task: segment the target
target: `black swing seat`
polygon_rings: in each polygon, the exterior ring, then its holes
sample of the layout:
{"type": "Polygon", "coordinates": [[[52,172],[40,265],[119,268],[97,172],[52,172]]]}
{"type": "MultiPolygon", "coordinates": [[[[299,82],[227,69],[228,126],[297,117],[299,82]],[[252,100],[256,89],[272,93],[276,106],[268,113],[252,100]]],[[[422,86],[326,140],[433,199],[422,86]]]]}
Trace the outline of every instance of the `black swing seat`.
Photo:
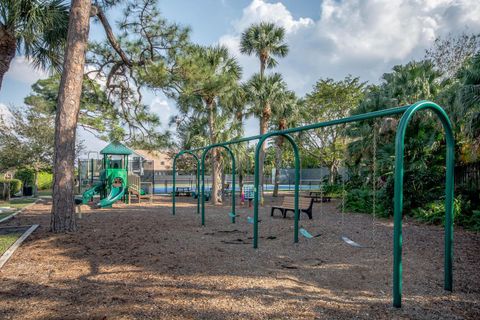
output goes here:
{"type": "MultiPolygon", "coordinates": [[[[281,205],[272,206],[271,211],[271,216],[275,215],[274,214],[275,209],[277,209],[281,211],[283,218],[286,218],[286,215],[288,211],[292,211],[293,213],[295,212],[294,205],[294,197],[284,197],[281,205]]],[[[299,197],[299,201],[298,206],[300,214],[302,212],[303,212],[307,214],[310,220],[312,217],[313,199],[311,198],[299,197]]]]}

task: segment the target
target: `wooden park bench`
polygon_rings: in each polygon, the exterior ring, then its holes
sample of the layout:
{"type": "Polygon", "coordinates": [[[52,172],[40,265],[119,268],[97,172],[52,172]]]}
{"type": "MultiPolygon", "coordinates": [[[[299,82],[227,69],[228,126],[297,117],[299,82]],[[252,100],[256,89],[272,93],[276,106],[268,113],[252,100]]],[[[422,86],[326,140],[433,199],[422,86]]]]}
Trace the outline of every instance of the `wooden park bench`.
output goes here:
{"type": "MultiPolygon", "coordinates": [[[[292,211],[293,213],[295,212],[294,207],[294,197],[284,197],[281,205],[272,206],[271,211],[271,216],[273,216],[275,209],[279,209],[282,213],[283,218],[285,218],[288,211],[292,211]]],[[[303,212],[307,214],[310,220],[312,218],[313,198],[311,198],[299,197],[299,213],[303,212]]]]}

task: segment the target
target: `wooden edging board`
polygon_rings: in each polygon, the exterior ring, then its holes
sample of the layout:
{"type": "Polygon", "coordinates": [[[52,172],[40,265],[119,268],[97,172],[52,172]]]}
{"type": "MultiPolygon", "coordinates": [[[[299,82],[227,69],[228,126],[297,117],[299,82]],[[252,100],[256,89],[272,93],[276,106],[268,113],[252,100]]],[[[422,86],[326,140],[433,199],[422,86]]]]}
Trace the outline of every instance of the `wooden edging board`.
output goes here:
{"type": "Polygon", "coordinates": [[[21,237],[14,242],[7,251],[3,252],[5,253],[0,257],[0,268],[2,268],[4,264],[8,261],[15,251],[28,236],[36,230],[39,226],[38,224],[34,224],[27,230],[23,233],[21,237]]]}
{"type": "Polygon", "coordinates": [[[1,219],[0,218],[0,223],[7,221],[11,219],[25,210],[36,204],[40,199],[37,199],[37,200],[30,204],[13,213],[12,214],[1,219]]]}

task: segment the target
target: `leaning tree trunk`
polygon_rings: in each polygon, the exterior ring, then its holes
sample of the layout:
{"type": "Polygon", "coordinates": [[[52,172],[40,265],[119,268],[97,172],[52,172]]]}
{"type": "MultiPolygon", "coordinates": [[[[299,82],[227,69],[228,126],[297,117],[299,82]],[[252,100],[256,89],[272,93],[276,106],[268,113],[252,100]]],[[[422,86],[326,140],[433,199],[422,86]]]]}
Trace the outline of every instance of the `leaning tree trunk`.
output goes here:
{"type": "MultiPolygon", "coordinates": [[[[213,148],[210,152],[211,161],[212,169],[212,181],[211,196],[211,200],[214,205],[220,204],[221,202],[219,191],[220,191],[221,170],[221,166],[220,162],[221,158],[218,148],[213,148]]],[[[207,100],[206,102],[209,114],[210,144],[216,144],[215,119],[215,102],[212,100],[207,100]]]]}
{"type": "Polygon", "coordinates": [[[85,52],[87,47],[91,4],[91,0],[72,0],[70,12],[69,23],[62,78],[60,83],[55,124],[54,170],[52,215],[51,222],[51,231],[56,232],[76,231],[74,200],[74,171],[75,149],[76,131],[79,112],[85,61],[85,52]]]}
{"type": "Polygon", "coordinates": [[[4,76],[9,69],[11,62],[15,56],[16,51],[17,47],[17,42],[14,34],[1,25],[0,27],[0,90],[2,85],[4,76]]]}

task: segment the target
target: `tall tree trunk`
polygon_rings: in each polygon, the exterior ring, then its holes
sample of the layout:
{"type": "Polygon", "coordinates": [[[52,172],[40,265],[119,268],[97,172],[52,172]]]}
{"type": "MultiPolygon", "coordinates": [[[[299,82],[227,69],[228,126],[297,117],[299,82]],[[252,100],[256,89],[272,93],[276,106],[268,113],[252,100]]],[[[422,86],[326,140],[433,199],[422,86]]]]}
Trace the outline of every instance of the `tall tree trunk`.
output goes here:
{"type": "Polygon", "coordinates": [[[336,180],[337,172],[338,174],[338,169],[336,164],[335,161],[331,163],[329,167],[329,184],[334,184],[336,180]]]}
{"type": "Polygon", "coordinates": [[[9,182],[5,184],[6,192],[5,200],[8,202],[9,200],[10,202],[11,194],[11,183],[9,182]]]}
{"type": "MultiPolygon", "coordinates": [[[[280,174],[281,164],[281,145],[280,147],[278,142],[275,151],[275,171],[274,182],[273,197],[278,197],[279,189],[280,174]]],[[[277,137],[278,140],[281,137],[277,137]]]]}
{"type": "MultiPolygon", "coordinates": [[[[243,189],[243,177],[244,179],[243,172],[243,159],[240,159],[238,152],[235,154],[236,164],[236,168],[238,175],[238,183],[239,189],[235,188],[239,193],[241,196],[243,189]]],[[[236,116],[237,120],[238,121],[241,128],[243,128],[243,113],[241,107],[237,112],[236,116]]]]}
{"type": "Polygon", "coordinates": [[[37,197],[38,195],[38,170],[36,167],[34,170],[34,175],[33,192],[33,197],[37,197]]]}
{"type": "Polygon", "coordinates": [[[224,199],[223,196],[225,193],[226,178],[225,169],[223,165],[221,167],[221,197],[220,195],[222,203],[224,199]]]}
{"type": "Polygon", "coordinates": [[[266,63],[267,58],[269,57],[264,54],[261,54],[260,59],[260,78],[263,79],[264,75],[264,74],[266,63]]]}
{"type": "Polygon", "coordinates": [[[17,47],[17,42],[14,34],[3,26],[0,26],[0,89],[2,88],[3,79],[5,74],[9,69],[11,62],[15,56],[16,51],[17,47]]]}
{"type": "MultiPolygon", "coordinates": [[[[212,175],[211,202],[215,205],[221,204],[220,194],[219,193],[220,189],[221,173],[220,158],[221,156],[219,152],[218,148],[213,148],[210,152],[211,157],[212,175]]],[[[210,144],[216,144],[215,119],[215,102],[212,100],[207,100],[206,102],[209,114],[210,144]]]]}
{"type": "MultiPolygon", "coordinates": [[[[262,112],[262,116],[260,119],[260,134],[262,135],[268,132],[268,126],[271,116],[271,108],[270,103],[266,102],[264,108],[262,112]]],[[[266,151],[267,147],[265,142],[262,146],[260,151],[259,158],[259,169],[260,181],[260,185],[262,189],[262,197],[263,197],[264,175],[264,164],[266,151]]]]}
{"type": "Polygon", "coordinates": [[[91,0],[72,0],[70,12],[65,59],[59,90],[55,127],[55,142],[53,196],[53,200],[51,224],[51,231],[58,232],[76,231],[77,227],[75,219],[74,196],[74,170],[76,131],[80,105],[80,99],[84,72],[85,54],[88,40],[91,0]]]}
{"type": "MultiPolygon", "coordinates": [[[[276,139],[275,168],[274,186],[273,195],[274,197],[278,197],[279,187],[280,174],[280,170],[282,162],[282,149],[284,141],[284,137],[279,135],[276,139]]],[[[283,118],[279,120],[278,130],[282,130],[286,129],[287,125],[287,119],[283,118]]]]}
{"type": "MultiPolygon", "coordinates": [[[[261,135],[265,134],[268,130],[268,126],[270,118],[271,110],[269,103],[265,101],[263,106],[262,115],[260,118],[260,133],[261,135]]],[[[263,172],[264,168],[264,164],[266,149],[266,143],[264,143],[260,151],[259,158],[260,163],[259,164],[259,171],[260,179],[259,179],[261,190],[261,204],[263,204],[264,190],[263,191],[264,183],[264,174],[263,172]]],[[[268,58],[268,53],[264,52],[261,52],[260,57],[260,79],[264,79],[264,73],[266,65],[266,62],[268,58]]]]}

